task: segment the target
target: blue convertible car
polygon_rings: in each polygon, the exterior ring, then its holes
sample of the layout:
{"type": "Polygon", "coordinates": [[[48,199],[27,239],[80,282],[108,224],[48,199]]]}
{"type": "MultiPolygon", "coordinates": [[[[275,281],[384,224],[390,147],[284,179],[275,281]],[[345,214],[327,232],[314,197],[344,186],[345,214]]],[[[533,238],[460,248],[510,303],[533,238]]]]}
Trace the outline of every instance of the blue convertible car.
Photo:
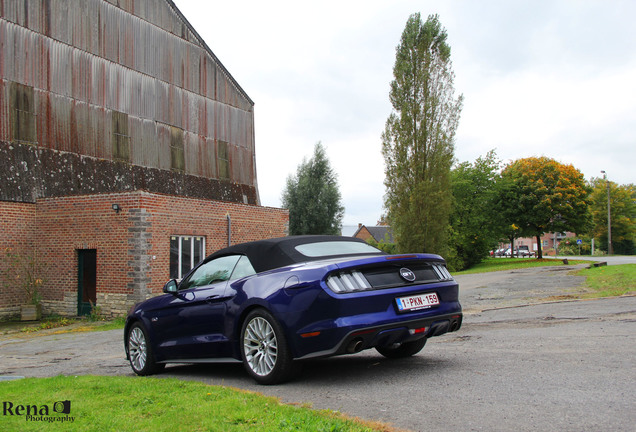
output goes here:
{"type": "Polygon", "coordinates": [[[127,318],[124,334],[125,352],[135,374],[146,375],[160,371],[166,363],[242,362],[250,375],[260,384],[275,384],[290,379],[301,360],[352,353],[373,348],[386,357],[396,358],[414,355],[422,349],[428,338],[460,329],[463,313],[458,298],[458,285],[446,268],[445,261],[437,255],[423,254],[388,255],[356,238],[332,236],[293,236],[235,245],[218,251],[201,262],[179,282],[172,280],[163,287],[164,294],[134,305],[127,318]]]}

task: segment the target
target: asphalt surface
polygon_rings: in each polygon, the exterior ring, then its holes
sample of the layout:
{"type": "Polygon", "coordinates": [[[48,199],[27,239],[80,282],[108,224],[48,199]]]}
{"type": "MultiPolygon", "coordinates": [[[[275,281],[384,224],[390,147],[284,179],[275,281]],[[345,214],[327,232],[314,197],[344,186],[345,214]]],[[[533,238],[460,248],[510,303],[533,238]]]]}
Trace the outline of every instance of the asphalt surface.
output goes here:
{"type": "MultiPolygon", "coordinates": [[[[171,366],[159,377],[174,377],[236,387],[278,397],[285,402],[308,403],[317,409],[330,409],[367,419],[387,422],[398,428],[416,431],[480,430],[493,431],[636,431],[636,296],[583,301],[570,299],[583,290],[581,278],[571,274],[572,267],[554,267],[458,276],[465,313],[464,324],[458,332],[430,339],[422,352],[408,359],[387,360],[371,349],[355,355],[306,362],[297,380],[284,385],[267,387],[256,385],[246,374],[240,364],[171,366]]],[[[51,376],[63,374],[133,375],[124,358],[121,329],[107,332],[0,336],[0,376],[51,376]]]]}

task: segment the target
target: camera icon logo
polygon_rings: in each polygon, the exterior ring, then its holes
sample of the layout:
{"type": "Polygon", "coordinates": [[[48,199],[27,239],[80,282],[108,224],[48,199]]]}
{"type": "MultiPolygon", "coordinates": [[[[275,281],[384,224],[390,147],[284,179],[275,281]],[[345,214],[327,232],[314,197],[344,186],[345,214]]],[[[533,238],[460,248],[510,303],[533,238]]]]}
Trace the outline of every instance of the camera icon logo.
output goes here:
{"type": "Polygon", "coordinates": [[[71,405],[71,401],[70,400],[66,400],[64,401],[59,401],[54,403],[54,405],[53,410],[58,413],[66,414],[70,414],[71,405]]]}

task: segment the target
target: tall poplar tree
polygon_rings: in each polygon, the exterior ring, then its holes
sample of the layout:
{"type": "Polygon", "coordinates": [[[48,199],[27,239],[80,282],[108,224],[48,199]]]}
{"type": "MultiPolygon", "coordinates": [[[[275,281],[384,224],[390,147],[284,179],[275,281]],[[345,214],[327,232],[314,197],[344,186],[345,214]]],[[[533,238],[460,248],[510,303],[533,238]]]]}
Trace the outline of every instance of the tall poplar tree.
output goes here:
{"type": "Polygon", "coordinates": [[[315,234],[339,235],[341,231],[344,208],[341,203],[341,196],[338,186],[336,174],[331,167],[324,148],[319,141],[315,146],[313,155],[311,159],[305,160],[299,165],[295,176],[290,175],[287,179],[286,187],[282,195],[282,207],[289,210],[289,235],[315,234]]]}
{"type": "Polygon", "coordinates": [[[396,50],[396,58],[393,70],[394,79],[391,83],[390,98],[393,110],[388,119],[382,138],[385,167],[385,209],[399,250],[403,252],[430,252],[444,255],[448,249],[449,218],[452,204],[451,177],[451,168],[454,158],[454,140],[464,96],[454,97],[454,78],[446,30],[442,27],[437,15],[432,15],[423,23],[419,13],[410,16],[396,50]]]}
{"type": "Polygon", "coordinates": [[[600,241],[599,248],[608,251],[608,185],[610,190],[611,232],[612,248],[614,253],[631,255],[636,254],[636,185],[632,184],[622,185],[599,178],[594,178],[591,182],[592,191],[590,195],[590,210],[592,217],[592,223],[590,231],[590,236],[600,241]]]}

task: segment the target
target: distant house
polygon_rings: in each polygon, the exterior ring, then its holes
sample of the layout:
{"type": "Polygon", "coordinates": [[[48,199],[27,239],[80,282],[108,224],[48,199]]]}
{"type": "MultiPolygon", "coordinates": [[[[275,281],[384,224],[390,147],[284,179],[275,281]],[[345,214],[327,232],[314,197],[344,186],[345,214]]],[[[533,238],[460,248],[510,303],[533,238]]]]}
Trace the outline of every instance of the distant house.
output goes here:
{"type": "Polygon", "coordinates": [[[366,241],[371,238],[378,243],[382,241],[386,243],[392,243],[394,242],[392,233],[390,227],[385,225],[383,226],[366,226],[360,223],[357,230],[352,237],[354,237],[362,239],[366,241]]]}
{"type": "MultiPolygon", "coordinates": [[[[288,210],[260,206],[255,161],[254,104],[171,0],[93,0],[71,1],[14,0],[0,3],[0,225],[0,259],[5,251],[35,255],[43,265],[42,312],[82,316],[96,306],[106,315],[123,315],[132,304],[157,294],[169,278],[181,278],[202,258],[227,244],[287,235],[288,210]]],[[[25,298],[19,288],[11,287],[0,290],[0,317],[16,314],[25,298]]]]}
{"type": "MultiPolygon", "coordinates": [[[[571,232],[566,232],[564,233],[544,233],[541,237],[542,253],[547,256],[556,254],[561,242],[567,239],[576,238],[576,234],[571,232]]],[[[529,250],[536,253],[538,250],[537,241],[536,237],[529,237],[527,238],[515,238],[515,250],[520,246],[528,246],[529,250]]],[[[501,243],[500,248],[506,248],[510,247],[510,243],[501,243]]]]}

